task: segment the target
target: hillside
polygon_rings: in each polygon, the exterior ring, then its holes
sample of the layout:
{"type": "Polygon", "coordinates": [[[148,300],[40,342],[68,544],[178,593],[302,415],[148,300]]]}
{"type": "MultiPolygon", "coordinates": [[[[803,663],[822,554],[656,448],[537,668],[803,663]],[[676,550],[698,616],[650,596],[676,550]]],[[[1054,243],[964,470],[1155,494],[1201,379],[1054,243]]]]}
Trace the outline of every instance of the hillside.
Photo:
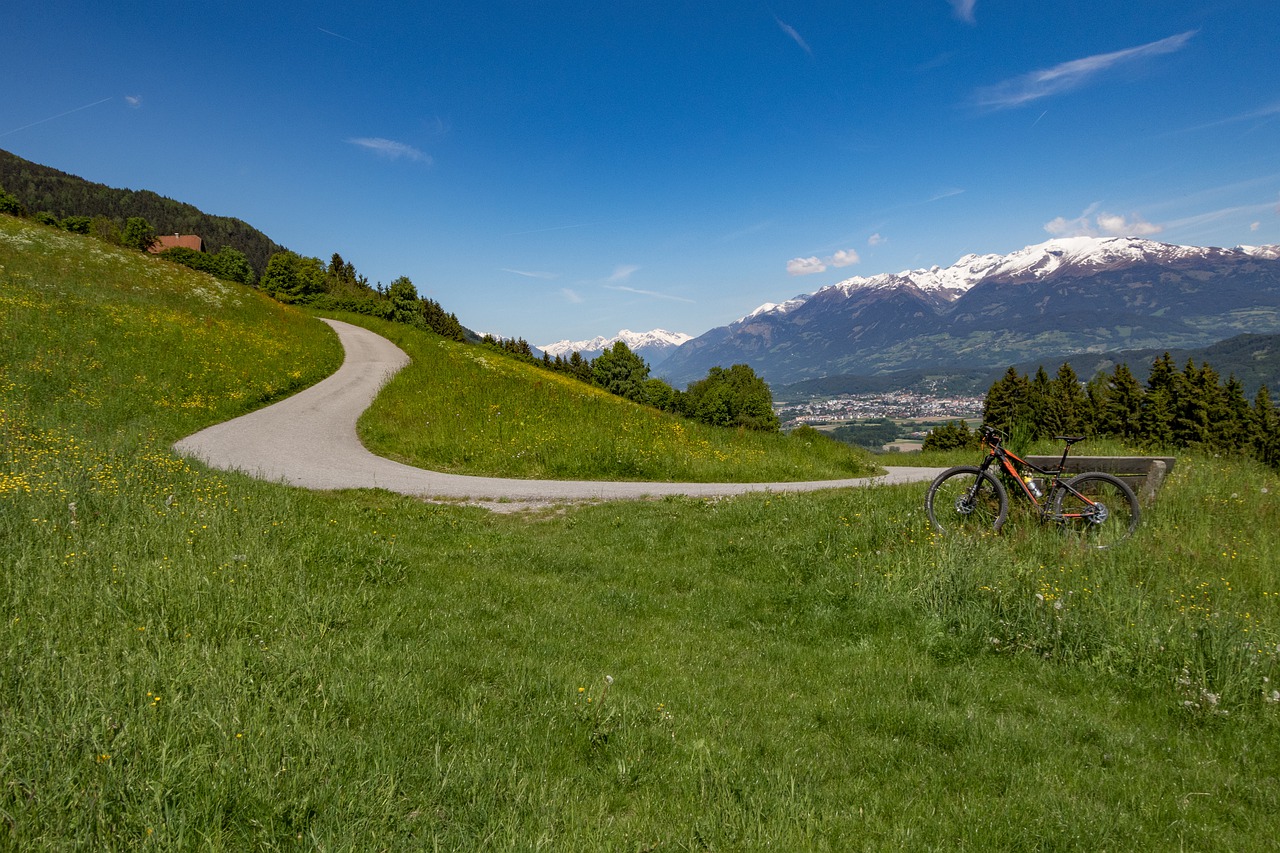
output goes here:
{"type": "Polygon", "coordinates": [[[284,249],[259,230],[236,218],[207,214],[191,205],[161,196],[149,190],[118,189],[95,183],[50,167],[31,162],[0,148],[0,186],[20,200],[31,214],[46,211],[61,219],[70,216],[105,216],[122,223],[129,217],[141,217],[147,220],[159,234],[196,234],[203,238],[206,251],[215,253],[226,245],[244,252],[256,274],[261,274],[272,254],[284,249]]]}
{"type": "MultiPolygon", "coordinates": [[[[1246,394],[1252,397],[1264,384],[1270,390],[1280,389],[1280,335],[1242,334],[1201,348],[1156,348],[1099,353],[1050,354],[1043,357],[1010,365],[1023,374],[1034,374],[1041,365],[1051,373],[1064,362],[1070,364],[1082,382],[1102,372],[1111,372],[1117,364],[1126,363],[1135,376],[1144,382],[1153,362],[1167,351],[1180,368],[1189,359],[1198,364],[1207,363],[1224,378],[1233,375],[1242,383],[1246,394]]],[[[1005,368],[945,369],[898,371],[877,375],[835,375],[773,387],[775,398],[779,400],[795,400],[844,394],[866,394],[902,390],[941,395],[958,394],[982,394],[1005,373],[1005,368]]]]}
{"type": "MultiPolygon", "coordinates": [[[[1083,553],[1021,514],[997,537],[953,544],[930,535],[919,486],[703,500],[608,502],[537,514],[502,515],[364,490],[319,494],[204,468],[174,456],[169,443],[197,427],[259,406],[332,371],[340,355],[323,324],[260,293],[89,239],[0,215],[0,533],[5,614],[0,627],[0,849],[49,849],[636,850],[836,849],[850,840],[867,849],[1268,849],[1280,832],[1280,579],[1276,567],[1280,478],[1240,460],[1183,454],[1129,550],[1083,553]]],[[[398,325],[417,351],[470,352],[476,384],[486,385],[494,355],[398,325]]],[[[498,429],[478,396],[468,408],[431,407],[413,429],[453,418],[462,429],[498,429]]],[[[583,417],[553,429],[582,443],[606,443],[611,427],[583,417]]]]}

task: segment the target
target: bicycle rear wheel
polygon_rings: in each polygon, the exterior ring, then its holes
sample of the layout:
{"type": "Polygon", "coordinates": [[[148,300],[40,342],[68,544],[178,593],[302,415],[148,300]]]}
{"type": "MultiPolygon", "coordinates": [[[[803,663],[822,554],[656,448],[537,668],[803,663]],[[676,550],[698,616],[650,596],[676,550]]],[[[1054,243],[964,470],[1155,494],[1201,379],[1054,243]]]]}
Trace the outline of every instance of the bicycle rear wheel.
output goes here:
{"type": "Polygon", "coordinates": [[[1103,549],[1119,544],[1131,536],[1140,521],[1139,503],[1132,489],[1116,476],[1100,472],[1089,472],[1077,476],[1067,481],[1055,497],[1053,509],[1066,534],[1091,547],[1103,549]]]}
{"type": "Polygon", "coordinates": [[[999,531],[1007,516],[1008,500],[1006,489],[991,474],[973,466],[959,466],[946,470],[934,480],[927,493],[925,503],[926,512],[934,529],[943,535],[974,534],[999,531]]]}

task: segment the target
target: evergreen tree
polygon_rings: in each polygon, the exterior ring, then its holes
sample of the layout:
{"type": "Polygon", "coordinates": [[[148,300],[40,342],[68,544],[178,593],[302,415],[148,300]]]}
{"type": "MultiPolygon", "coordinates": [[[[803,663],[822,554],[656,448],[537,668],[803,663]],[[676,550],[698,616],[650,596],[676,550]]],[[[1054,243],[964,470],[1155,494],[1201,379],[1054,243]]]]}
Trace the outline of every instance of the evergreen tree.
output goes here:
{"type": "Polygon", "coordinates": [[[1054,378],[1049,384],[1047,404],[1043,424],[1043,435],[1077,435],[1082,432],[1087,408],[1087,400],[1076,373],[1069,363],[1063,363],[1054,378]]]}
{"type": "Polygon", "coordinates": [[[1051,381],[1042,364],[1029,382],[1025,418],[1017,425],[1026,431],[1024,437],[1026,441],[1033,441],[1048,434],[1046,426],[1052,416],[1056,421],[1054,395],[1051,381]]]}
{"type": "Polygon", "coordinates": [[[1131,441],[1139,439],[1144,391],[1126,364],[1117,364],[1107,383],[1107,389],[1102,407],[1097,413],[1098,433],[1131,441]]]}
{"type": "Polygon", "coordinates": [[[1218,409],[1219,383],[1217,374],[1207,363],[1198,369],[1190,358],[1183,371],[1179,387],[1180,393],[1174,408],[1173,431],[1174,443],[1185,446],[1209,442],[1212,438],[1212,420],[1214,412],[1218,409]]]}
{"type": "Polygon", "coordinates": [[[407,276],[400,276],[391,283],[387,294],[391,304],[391,317],[393,321],[411,324],[422,319],[422,305],[415,286],[407,276]]]}
{"type": "Polygon", "coordinates": [[[1264,384],[1256,394],[1251,414],[1252,425],[1251,434],[1253,443],[1251,449],[1255,457],[1272,468],[1280,468],[1280,412],[1273,406],[1268,389],[1264,384]]]}
{"type": "Polygon", "coordinates": [[[1015,368],[1009,367],[1004,376],[993,384],[986,394],[983,411],[983,424],[1007,432],[1011,432],[1018,423],[1026,418],[1027,401],[1029,386],[1027,378],[1019,374],[1015,368]]]}
{"type": "Polygon", "coordinates": [[[1211,413],[1210,437],[1216,446],[1228,448],[1236,451],[1249,448],[1254,442],[1253,428],[1254,424],[1249,404],[1245,397],[1242,383],[1232,374],[1216,395],[1216,403],[1211,413]]]}

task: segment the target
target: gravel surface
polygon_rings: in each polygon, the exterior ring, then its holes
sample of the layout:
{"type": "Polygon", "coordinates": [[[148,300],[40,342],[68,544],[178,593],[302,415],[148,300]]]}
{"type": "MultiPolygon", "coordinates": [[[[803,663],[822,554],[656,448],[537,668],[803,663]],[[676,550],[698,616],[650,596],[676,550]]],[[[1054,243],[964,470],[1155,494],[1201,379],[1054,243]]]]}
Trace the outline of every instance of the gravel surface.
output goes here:
{"type": "Polygon", "coordinates": [[[356,435],[356,421],[383,385],[410,360],[405,353],[388,340],[365,329],[339,321],[325,320],[337,333],[346,353],[339,371],[314,386],[273,405],[201,431],[174,444],[177,452],[220,470],[237,470],[261,479],[317,490],[379,488],[427,499],[476,503],[501,511],[551,504],[678,495],[712,497],[762,491],[786,492],[855,487],[931,480],[941,469],[893,467],[876,477],[824,481],[771,483],[692,483],[525,480],[455,475],[416,468],[377,456],[365,449],[356,435]]]}

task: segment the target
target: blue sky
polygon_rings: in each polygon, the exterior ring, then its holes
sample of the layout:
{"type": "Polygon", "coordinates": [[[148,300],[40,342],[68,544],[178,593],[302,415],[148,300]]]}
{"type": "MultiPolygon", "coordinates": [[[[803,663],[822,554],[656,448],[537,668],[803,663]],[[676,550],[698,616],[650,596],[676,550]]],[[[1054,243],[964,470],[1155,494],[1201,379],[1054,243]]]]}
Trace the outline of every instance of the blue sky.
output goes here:
{"type": "Polygon", "coordinates": [[[523,337],[535,344],[658,327],[697,335],[772,302],[855,276],[952,263],[966,253],[1008,252],[1064,234],[1122,234],[1195,245],[1280,244],[1280,18],[1274,1],[900,0],[893,2],[606,2],[330,3],[97,3],[15,0],[0,11],[6,54],[0,98],[0,148],[103,184],[157,191],[213,213],[240,217],[295,251],[325,259],[337,250],[373,282],[404,275],[475,330],[523,337]]]}

